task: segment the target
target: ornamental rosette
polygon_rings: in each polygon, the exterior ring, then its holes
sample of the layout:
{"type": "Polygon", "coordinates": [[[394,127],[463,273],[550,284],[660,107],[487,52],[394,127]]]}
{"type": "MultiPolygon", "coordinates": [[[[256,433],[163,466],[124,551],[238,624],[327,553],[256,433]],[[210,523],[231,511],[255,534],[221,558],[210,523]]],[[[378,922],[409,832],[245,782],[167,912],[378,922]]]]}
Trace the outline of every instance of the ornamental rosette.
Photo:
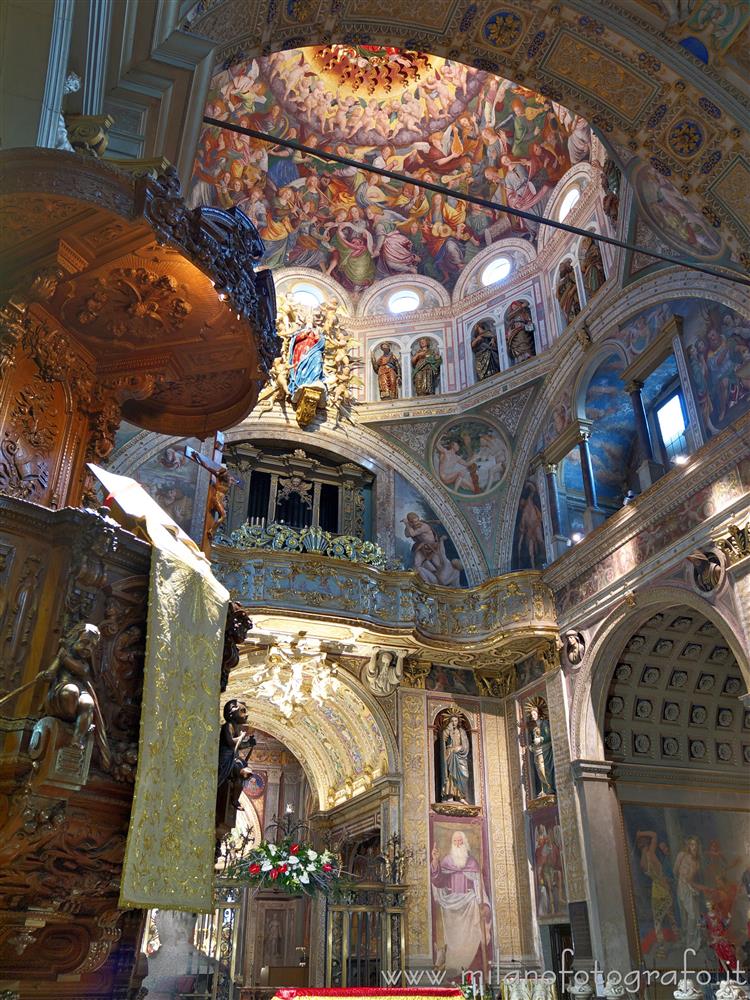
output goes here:
{"type": "Polygon", "coordinates": [[[225,875],[232,879],[252,885],[256,890],[276,888],[291,894],[304,893],[310,895],[321,893],[328,894],[335,888],[341,877],[341,869],[336,857],[328,850],[318,852],[310,845],[287,838],[278,843],[263,841],[241,859],[228,866],[225,875]]]}

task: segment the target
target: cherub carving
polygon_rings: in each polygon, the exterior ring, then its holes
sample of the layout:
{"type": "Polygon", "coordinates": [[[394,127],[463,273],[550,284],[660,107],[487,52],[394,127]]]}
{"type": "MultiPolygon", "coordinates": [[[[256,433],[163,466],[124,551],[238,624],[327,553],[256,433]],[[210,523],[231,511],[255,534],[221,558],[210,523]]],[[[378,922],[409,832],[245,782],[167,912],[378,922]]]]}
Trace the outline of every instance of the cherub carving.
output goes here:
{"type": "Polygon", "coordinates": [[[102,715],[93,685],[93,659],[100,645],[101,637],[99,629],[93,624],[78,622],[69,629],[62,638],[58,652],[50,666],[43,672],[42,677],[49,682],[44,704],[48,715],[74,724],[74,743],[83,751],[86,747],[89,736],[93,731],[103,766],[107,769],[111,766],[111,756],[102,715]]]}

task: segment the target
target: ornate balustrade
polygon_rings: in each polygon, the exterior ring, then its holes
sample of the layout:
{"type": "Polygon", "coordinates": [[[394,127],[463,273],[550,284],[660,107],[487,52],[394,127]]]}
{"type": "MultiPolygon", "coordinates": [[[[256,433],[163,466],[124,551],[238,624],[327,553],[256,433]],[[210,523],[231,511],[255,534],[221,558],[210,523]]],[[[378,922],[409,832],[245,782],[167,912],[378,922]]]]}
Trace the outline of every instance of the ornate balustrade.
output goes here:
{"type": "Polygon", "coordinates": [[[556,614],[551,590],[541,581],[541,574],[532,571],[507,574],[470,589],[443,588],[426,584],[415,572],[382,567],[387,561],[379,548],[355,539],[330,538],[311,551],[299,551],[314,541],[312,533],[275,531],[247,526],[213,548],[213,571],[241,604],[250,609],[266,609],[307,616],[331,616],[370,624],[377,630],[398,630],[454,651],[450,661],[465,662],[459,651],[469,643],[481,648],[502,646],[512,639],[517,650],[519,638],[533,641],[556,634],[556,614]]]}

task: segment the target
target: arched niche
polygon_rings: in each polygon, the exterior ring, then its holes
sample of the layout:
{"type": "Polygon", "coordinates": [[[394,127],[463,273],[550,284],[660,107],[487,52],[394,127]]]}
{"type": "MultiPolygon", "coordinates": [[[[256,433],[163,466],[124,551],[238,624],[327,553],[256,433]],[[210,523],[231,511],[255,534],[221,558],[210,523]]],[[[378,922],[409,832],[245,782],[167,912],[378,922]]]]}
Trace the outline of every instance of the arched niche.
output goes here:
{"type": "Polygon", "coordinates": [[[553,291],[557,301],[561,332],[569,326],[581,312],[582,304],[579,291],[578,272],[574,256],[570,254],[562,259],[556,270],[553,291]]]}
{"type": "Polygon", "coordinates": [[[507,356],[511,366],[522,363],[536,356],[537,352],[537,345],[536,326],[534,319],[533,305],[528,298],[519,298],[511,302],[503,312],[503,324],[507,356]]]}
{"type": "Polygon", "coordinates": [[[492,317],[488,316],[473,323],[470,328],[468,339],[469,353],[473,375],[476,382],[482,382],[498,374],[502,369],[496,322],[492,317]]]}
{"type": "MultiPolygon", "coordinates": [[[[577,248],[577,253],[585,302],[589,303],[599,291],[605,282],[607,277],[599,244],[592,236],[580,238],[577,248]]],[[[597,232],[591,228],[592,233],[597,232]]]]}
{"type": "Polygon", "coordinates": [[[437,396],[441,394],[444,381],[442,369],[445,358],[445,350],[442,336],[434,334],[421,334],[412,338],[408,346],[409,383],[411,396],[437,396]]]}

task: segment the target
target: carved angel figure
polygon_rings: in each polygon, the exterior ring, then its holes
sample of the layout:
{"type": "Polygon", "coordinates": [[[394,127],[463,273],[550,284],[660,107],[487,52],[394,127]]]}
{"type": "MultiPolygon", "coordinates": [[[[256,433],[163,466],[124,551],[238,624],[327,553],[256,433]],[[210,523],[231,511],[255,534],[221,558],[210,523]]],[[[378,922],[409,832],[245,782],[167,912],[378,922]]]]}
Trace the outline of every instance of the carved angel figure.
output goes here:
{"type": "Polygon", "coordinates": [[[92,682],[93,676],[93,658],[98,650],[101,638],[99,629],[93,624],[79,622],[72,626],[62,638],[58,652],[52,663],[42,675],[50,683],[45,698],[45,709],[50,716],[75,724],[74,743],[84,751],[90,733],[94,732],[103,765],[107,769],[111,763],[111,756],[101,711],[92,682]]]}

